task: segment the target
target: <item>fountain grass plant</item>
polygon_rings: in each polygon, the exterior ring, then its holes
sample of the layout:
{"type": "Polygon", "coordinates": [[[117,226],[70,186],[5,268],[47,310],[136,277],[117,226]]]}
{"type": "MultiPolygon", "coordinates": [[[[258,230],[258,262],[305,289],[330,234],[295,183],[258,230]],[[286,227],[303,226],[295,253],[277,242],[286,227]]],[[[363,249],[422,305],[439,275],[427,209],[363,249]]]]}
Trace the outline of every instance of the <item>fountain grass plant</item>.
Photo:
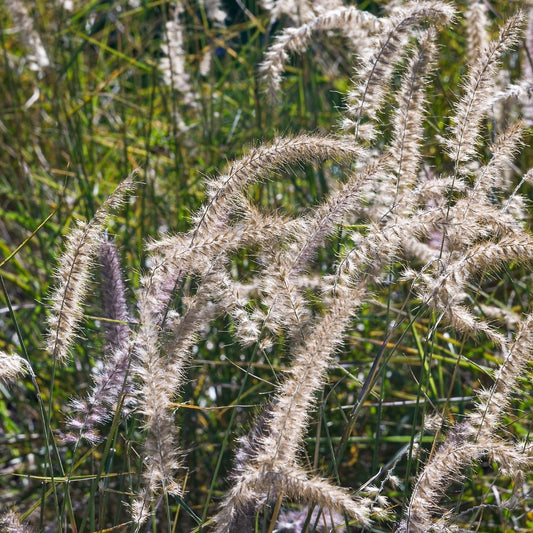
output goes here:
{"type": "Polygon", "coordinates": [[[218,532],[361,531],[529,531],[533,525],[531,491],[531,269],[533,250],[527,195],[533,167],[528,126],[531,56],[525,37],[529,13],[506,3],[491,11],[486,3],[454,4],[436,1],[351,4],[281,0],[232,6],[214,2],[35,2],[18,1],[2,5],[2,89],[5,103],[0,124],[2,149],[2,328],[0,347],[2,528],[7,531],[214,531],[218,532]]]}

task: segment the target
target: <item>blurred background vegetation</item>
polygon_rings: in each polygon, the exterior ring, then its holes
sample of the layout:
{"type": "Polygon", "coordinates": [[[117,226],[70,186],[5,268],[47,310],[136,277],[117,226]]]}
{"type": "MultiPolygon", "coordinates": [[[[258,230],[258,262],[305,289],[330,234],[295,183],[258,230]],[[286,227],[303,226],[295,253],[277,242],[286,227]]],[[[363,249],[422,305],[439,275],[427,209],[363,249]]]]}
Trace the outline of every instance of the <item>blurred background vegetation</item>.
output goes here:
{"type": "MultiPolygon", "coordinates": [[[[44,419],[37,407],[35,385],[27,378],[15,386],[0,386],[0,509],[12,508],[42,531],[129,531],[127,503],[138,484],[143,423],[133,417],[109,430],[110,445],[73,449],[58,444],[58,456],[71,475],[70,484],[61,483],[64,473],[56,465],[61,503],[52,506],[43,423],[51,428],[59,442],[68,399],[86,390],[102,352],[103,337],[99,318],[98,269],[94,271],[95,291],[88,303],[84,332],[69,367],[56,367],[42,348],[47,300],[64,236],[78,219],[90,219],[105,197],[137,166],[142,186],[109,228],[121,251],[132,304],[145,259],[144,242],[163,231],[186,231],[190,215],[203,200],[203,182],[248,148],[281,134],[336,131],[354,67],[340,35],[317,37],[308,53],[293,58],[286,70],[281,101],[269,105],[256,76],[257,66],[272,38],[291,20],[273,20],[256,0],[228,1],[222,6],[227,14],[224,25],[210,22],[203,1],[184,0],[181,16],[186,73],[173,89],[166,84],[160,67],[167,22],[174,17],[174,6],[166,0],[24,1],[24,6],[45,51],[49,65],[29,47],[30,28],[20,24],[5,0],[0,5],[0,350],[28,354],[44,401],[50,410],[44,419]]],[[[473,390],[490,382],[496,356],[489,342],[443,333],[431,336],[436,318],[408,298],[408,288],[396,281],[380,288],[375,303],[362,309],[323,390],[308,438],[308,466],[355,488],[394,464],[400,485],[386,491],[397,515],[409,492],[409,479],[420,467],[411,450],[426,413],[438,407],[452,423],[472,407],[473,390]],[[355,403],[377,355],[383,357],[363,405],[355,403]],[[336,457],[336,447],[349,420],[354,423],[346,453],[336,457]]],[[[267,361],[234,343],[229,319],[219,319],[199,342],[188,383],[176,401],[176,420],[187,456],[183,459],[188,471],[185,500],[168,502],[168,530],[187,531],[206,517],[226,486],[233,442],[271,391],[287,363],[282,342],[267,361]]],[[[453,28],[442,31],[440,60],[430,88],[425,154],[429,165],[446,166],[435,136],[442,134],[465,67],[465,27],[460,18],[453,28]]],[[[452,498],[456,514],[482,500],[487,505],[464,518],[471,525],[483,519],[484,531],[530,531],[533,527],[533,501],[525,504],[530,511],[517,518],[497,505],[512,490],[499,480],[497,489],[492,485],[499,474],[484,464],[452,498]]],[[[268,208],[298,212],[322,198],[337,170],[331,163],[320,168],[307,167],[253,189],[254,200],[268,208]]],[[[478,289],[489,294],[493,305],[520,313],[530,308],[531,272],[518,266],[481,281],[478,289]]],[[[509,432],[525,437],[531,430],[533,402],[530,376],[524,376],[524,395],[517,399],[507,424],[509,432]]],[[[521,6],[517,1],[492,2],[494,25],[521,6]]],[[[529,138],[515,165],[524,172],[533,164],[529,138]]],[[[318,268],[333,261],[341,236],[320,254],[318,268]]],[[[243,252],[234,258],[235,268],[244,278],[252,263],[243,252]]],[[[520,75],[520,51],[508,56],[506,65],[513,77],[520,75]]],[[[362,1],[359,8],[381,14],[381,3],[362,1]]],[[[430,447],[435,437],[429,434],[421,438],[430,447]]],[[[384,524],[373,531],[391,531],[392,524],[384,524]]],[[[485,135],[491,140],[490,121],[485,135]]]]}

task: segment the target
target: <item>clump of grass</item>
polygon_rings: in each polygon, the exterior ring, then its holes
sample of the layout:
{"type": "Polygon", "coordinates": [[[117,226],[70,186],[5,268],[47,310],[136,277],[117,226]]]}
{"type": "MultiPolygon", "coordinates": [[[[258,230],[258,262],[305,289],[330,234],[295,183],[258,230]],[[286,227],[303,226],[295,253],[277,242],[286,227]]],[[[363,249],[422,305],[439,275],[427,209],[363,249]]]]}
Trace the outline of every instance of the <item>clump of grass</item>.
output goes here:
{"type": "MultiPolygon", "coordinates": [[[[296,27],[281,28],[263,54],[258,73],[273,102],[282,90],[290,53],[303,55],[307,47],[336,32],[356,47],[343,58],[356,64],[356,74],[346,94],[338,133],[286,134],[247,150],[206,181],[205,199],[184,224],[180,219],[156,232],[135,225],[158,206],[155,158],[150,139],[158,127],[154,109],[157,91],[170,91],[174,134],[180,139],[198,123],[214,120],[217,98],[200,81],[209,69],[191,67],[214,43],[188,41],[187,21],[199,16],[212,39],[230,55],[236,33],[216,2],[170,6],[159,18],[163,59],[149,63],[125,54],[120,45],[138,37],[129,26],[132,12],[99,12],[114,28],[85,41],[95,47],[97,64],[107,52],[149,74],[150,113],[143,151],[132,150],[127,127],[121,133],[125,167],[137,156],[145,157],[145,182],[138,202],[125,200],[138,185],[131,174],[97,209],[88,177],[74,203],[65,185],[64,207],[55,206],[67,222],[82,199],[90,216],[68,232],[48,310],[47,357],[41,360],[27,349],[15,302],[3,291],[24,358],[0,353],[5,369],[1,379],[14,382],[28,370],[37,399],[45,449],[39,475],[31,472],[32,480],[46,483],[40,494],[29,484],[31,502],[1,516],[4,526],[18,532],[37,509],[40,529],[88,531],[109,530],[318,531],[337,530],[456,531],[481,527],[494,532],[509,518],[519,528],[527,528],[526,501],[517,513],[508,511],[527,487],[531,454],[526,421],[510,421],[516,401],[529,401],[516,393],[532,354],[530,302],[508,309],[509,292],[526,294],[533,239],[527,226],[526,201],[509,183],[510,168],[522,185],[532,177],[527,162],[516,163],[525,129],[520,119],[497,120],[491,110],[516,89],[502,87],[498,75],[506,55],[520,43],[525,15],[515,12],[494,32],[482,4],[470,5],[466,17],[478,31],[466,31],[467,68],[457,88],[461,93],[437,125],[429,114],[439,96],[435,79],[445,39],[459,12],[445,1],[395,3],[379,16],[352,6],[268,5],[260,20],[246,7],[251,44],[272,20],[285,14],[296,27]],[[276,189],[286,181],[307,201],[305,206],[276,204],[276,189]],[[132,248],[144,247],[140,265],[125,278],[122,262],[133,263],[132,248]],[[491,502],[488,487],[511,491],[507,497],[491,502]],[[475,471],[485,464],[496,472],[494,481],[475,471]],[[96,299],[89,288],[101,279],[102,297],[96,299]],[[108,240],[109,227],[121,238],[122,247],[108,240]],[[80,375],[85,382],[82,395],[73,385],[80,375]],[[386,416],[391,403],[396,410],[390,421],[386,416]],[[236,442],[232,460],[226,452],[236,442]]],[[[175,145],[172,155],[179,170],[213,152],[185,154],[175,145]]],[[[16,251],[22,251],[49,226],[45,220],[16,251]]],[[[80,167],[95,155],[78,144],[80,167]]],[[[11,490],[20,495],[26,488],[12,481],[11,490]]],[[[260,99],[255,101],[256,119],[262,121],[260,99]]],[[[102,128],[101,117],[92,116],[91,127],[102,128]]],[[[20,422],[12,421],[11,432],[21,433],[20,422]]],[[[106,117],[120,125],[120,113],[106,117]]],[[[5,421],[10,419],[9,407],[2,405],[5,421]]],[[[232,78],[229,66],[219,76],[232,78]]],[[[236,133],[234,122],[226,141],[236,133]]]]}

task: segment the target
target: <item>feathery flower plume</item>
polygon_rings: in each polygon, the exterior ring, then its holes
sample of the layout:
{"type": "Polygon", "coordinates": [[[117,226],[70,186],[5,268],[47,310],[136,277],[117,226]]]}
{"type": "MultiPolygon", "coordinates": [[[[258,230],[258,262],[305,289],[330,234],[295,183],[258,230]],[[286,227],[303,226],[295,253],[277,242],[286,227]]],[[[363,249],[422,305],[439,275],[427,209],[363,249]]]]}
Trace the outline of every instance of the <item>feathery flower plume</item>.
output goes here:
{"type": "Polygon", "coordinates": [[[166,22],[165,27],[165,43],[161,45],[162,51],[164,55],[159,62],[159,68],[163,75],[164,83],[181,94],[185,105],[194,105],[197,99],[197,95],[193,89],[190,80],[190,76],[186,68],[185,59],[183,29],[180,19],[180,14],[184,11],[183,2],[179,1],[174,3],[174,15],[173,19],[166,22]]]}
{"type": "Polygon", "coordinates": [[[133,173],[120,184],[97,212],[89,223],[79,223],[75,229],[68,235],[65,250],[60,258],[58,270],[56,274],[57,286],[50,298],[51,304],[51,314],[48,320],[49,331],[46,348],[59,362],[64,362],[75,339],[77,329],[82,317],[82,307],[90,277],[90,269],[101,244],[105,231],[105,225],[110,214],[121,206],[125,196],[135,188],[133,173]]]}
{"type": "Polygon", "coordinates": [[[397,111],[394,116],[393,127],[394,136],[388,151],[392,159],[391,166],[397,176],[398,183],[397,188],[409,189],[414,182],[419,169],[420,155],[420,143],[422,138],[424,113],[426,108],[426,100],[424,92],[426,87],[428,74],[434,66],[435,44],[436,32],[432,31],[422,32],[418,40],[418,46],[413,55],[409,60],[397,98],[397,111]]]}
{"type": "Polygon", "coordinates": [[[191,230],[191,246],[201,234],[216,233],[227,227],[229,216],[235,206],[235,200],[247,187],[264,179],[272,172],[303,162],[309,163],[320,162],[330,159],[341,162],[345,161],[352,162],[365,153],[362,149],[353,145],[347,138],[327,136],[302,135],[292,138],[278,138],[269,144],[253,149],[241,159],[231,164],[224,174],[208,183],[207,190],[208,199],[193,218],[193,230],[191,230]]]}
{"type": "Polygon", "coordinates": [[[296,335],[299,339],[302,334],[302,328],[310,316],[307,303],[302,294],[301,288],[305,289],[301,282],[301,274],[307,267],[309,262],[315,255],[317,250],[331,234],[347,213],[355,212],[361,201],[361,192],[368,181],[375,179],[381,174],[379,165],[368,164],[360,171],[353,171],[348,180],[329,195],[322,205],[312,211],[311,216],[303,217],[300,225],[295,226],[296,231],[292,237],[292,242],[288,243],[282,251],[273,254],[264,273],[260,289],[264,293],[263,302],[268,310],[268,320],[264,325],[274,330],[280,327],[285,328],[289,335],[296,335]]]}
{"type": "MultiPolygon", "coordinates": [[[[387,166],[390,170],[386,173],[382,173],[383,179],[374,178],[369,183],[365,191],[366,201],[370,203],[371,218],[378,218],[403,205],[403,196],[412,194],[412,186],[417,179],[421,157],[420,146],[423,134],[423,123],[426,106],[424,93],[427,83],[428,72],[433,68],[433,57],[435,53],[435,44],[436,32],[429,30],[421,33],[418,40],[418,45],[409,59],[397,97],[397,106],[391,123],[393,130],[393,137],[390,145],[387,150],[387,166]]],[[[407,201],[406,206],[411,204],[407,201]]]]}
{"type": "Polygon", "coordinates": [[[480,133],[480,125],[483,117],[490,105],[490,99],[494,91],[497,71],[502,54],[517,43],[524,18],[522,12],[518,12],[509,18],[501,30],[498,38],[490,43],[483,51],[472,65],[464,83],[464,95],[456,107],[453,126],[448,137],[445,141],[445,146],[450,157],[454,162],[456,176],[468,171],[467,163],[475,156],[480,133]]]}
{"type": "Polygon", "coordinates": [[[294,233],[299,225],[298,220],[291,219],[277,215],[265,215],[251,205],[244,196],[237,194],[235,198],[233,208],[236,221],[216,234],[203,231],[198,235],[193,231],[183,235],[173,235],[163,236],[159,240],[148,243],[147,250],[153,254],[159,254],[168,258],[170,262],[175,263],[184,272],[201,274],[211,268],[213,258],[246,246],[265,246],[268,242],[286,238],[294,233]]]}
{"type": "Polygon", "coordinates": [[[313,20],[297,28],[288,28],[283,31],[265,53],[263,62],[259,65],[258,72],[265,85],[267,93],[270,99],[275,100],[279,93],[282,75],[289,58],[289,53],[302,53],[309,45],[315,31],[340,30],[354,26],[362,28],[366,32],[378,32],[383,26],[383,22],[372,14],[360,10],[352,6],[329,10],[319,15],[313,20]]]}
{"type": "MultiPolygon", "coordinates": [[[[468,278],[462,269],[461,258],[454,261],[448,261],[444,270],[438,270],[435,274],[421,273],[417,275],[418,283],[416,290],[424,304],[435,310],[448,320],[455,331],[475,336],[480,333],[485,334],[495,345],[502,346],[505,342],[505,337],[484,321],[478,320],[474,315],[462,302],[467,298],[466,285],[468,278]]],[[[436,261],[435,266],[440,265],[436,261]]]]}
{"type": "Polygon", "coordinates": [[[175,477],[180,467],[180,449],[176,442],[177,432],[174,421],[175,411],[173,399],[182,385],[191,354],[191,349],[198,336],[198,331],[209,324],[217,311],[217,306],[210,303],[220,284],[214,265],[211,273],[206,273],[193,298],[186,302],[185,309],[179,316],[175,313],[161,308],[160,302],[151,298],[154,290],[162,295],[168,305],[167,297],[172,291],[159,292],[154,286],[168,281],[165,275],[160,279],[161,272],[152,278],[147,277],[140,295],[139,328],[134,339],[136,362],[134,369],[136,375],[141,381],[138,393],[138,411],[143,415],[146,438],[144,445],[144,484],[132,507],[132,517],[138,528],[149,518],[150,509],[165,494],[181,495],[182,489],[175,477]],[[165,342],[165,333],[170,334],[171,341],[165,342]]]}
{"type": "Polygon", "coordinates": [[[395,8],[389,19],[382,19],[387,22],[382,31],[377,34],[374,44],[374,53],[371,57],[363,59],[357,75],[360,80],[348,94],[347,99],[346,117],[343,123],[344,130],[353,130],[357,139],[373,140],[376,132],[374,126],[377,118],[377,114],[382,105],[394,71],[394,66],[400,62],[404,56],[409,34],[415,29],[426,23],[433,25],[444,24],[449,24],[454,16],[454,9],[448,3],[427,1],[429,2],[412,2],[400,7],[395,8]]]}
{"type": "Polygon", "coordinates": [[[481,0],[470,0],[468,8],[465,14],[465,22],[467,42],[467,57],[470,64],[474,63],[479,57],[479,56],[488,45],[490,40],[488,29],[489,25],[487,4],[481,0]]]}
{"type": "Polygon", "coordinates": [[[3,532],[8,533],[28,533],[29,529],[22,525],[16,513],[12,511],[8,511],[1,515],[0,516],[0,527],[3,532]]]}
{"type": "Polygon", "coordinates": [[[138,529],[149,519],[151,507],[163,491],[177,495],[181,494],[181,488],[174,480],[175,474],[179,467],[172,410],[170,402],[182,374],[169,372],[169,363],[164,355],[160,353],[160,333],[175,286],[175,277],[166,275],[170,272],[164,261],[159,260],[152,269],[152,273],[141,280],[141,290],[138,297],[139,317],[139,326],[133,338],[133,347],[136,364],[133,365],[133,372],[141,381],[137,394],[138,409],[145,419],[146,439],[144,444],[145,456],[144,482],[132,505],[132,518],[138,529]]]}
{"type": "Polygon", "coordinates": [[[126,297],[126,288],[123,278],[118,250],[112,241],[107,238],[100,245],[99,255],[100,271],[102,275],[102,302],[104,313],[103,317],[109,319],[104,321],[104,327],[106,334],[106,342],[110,349],[118,349],[127,345],[130,334],[130,329],[128,323],[130,320],[126,297]]]}
{"type": "Polygon", "coordinates": [[[314,479],[296,465],[296,459],[308,419],[310,409],[314,403],[314,395],[323,382],[325,372],[331,361],[332,354],[341,341],[343,333],[361,300],[353,292],[350,299],[339,299],[308,333],[305,340],[295,353],[293,365],[284,383],[280,385],[278,392],[258,424],[263,428],[255,432],[253,439],[244,438],[237,456],[232,486],[229,490],[214,520],[216,531],[233,531],[253,523],[255,515],[266,503],[276,501],[279,497],[294,498],[312,505],[316,504],[333,510],[347,513],[360,524],[368,525],[369,508],[366,501],[354,501],[347,492],[332,485],[324,480],[314,479]]]}
{"type": "Polygon", "coordinates": [[[27,363],[22,357],[0,351],[0,380],[8,383],[13,381],[28,371],[27,363]]]}
{"type": "Polygon", "coordinates": [[[498,135],[495,141],[489,148],[492,155],[490,161],[477,172],[474,185],[469,194],[471,202],[479,201],[480,197],[485,197],[497,190],[508,190],[510,185],[504,170],[509,167],[518,151],[522,146],[523,143],[522,138],[524,130],[524,122],[518,121],[512,124],[504,131],[498,135]]]}
{"type": "Polygon", "coordinates": [[[67,442],[77,442],[83,438],[94,445],[103,439],[96,428],[112,418],[115,410],[121,405],[123,416],[132,403],[133,384],[129,372],[131,353],[129,318],[126,300],[126,290],[124,284],[117,250],[112,242],[106,239],[100,245],[99,256],[103,281],[102,286],[102,297],[105,322],[106,342],[106,354],[101,367],[97,370],[91,390],[87,398],[71,400],[68,426],[71,432],[64,437],[67,442]]]}
{"type": "Polygon", "coordinates": [[[113,241],[106,238],[102,243],[99,250],[100,270],[102,274],[102,302],[104,313],[104,317],[108,319],[104,323],[107,345],[112,348],[117,348],[127,345],[130,332],[128,324],[130,317],[126,300],[126,287],[123,280],[118,251],[113,241]]]}

